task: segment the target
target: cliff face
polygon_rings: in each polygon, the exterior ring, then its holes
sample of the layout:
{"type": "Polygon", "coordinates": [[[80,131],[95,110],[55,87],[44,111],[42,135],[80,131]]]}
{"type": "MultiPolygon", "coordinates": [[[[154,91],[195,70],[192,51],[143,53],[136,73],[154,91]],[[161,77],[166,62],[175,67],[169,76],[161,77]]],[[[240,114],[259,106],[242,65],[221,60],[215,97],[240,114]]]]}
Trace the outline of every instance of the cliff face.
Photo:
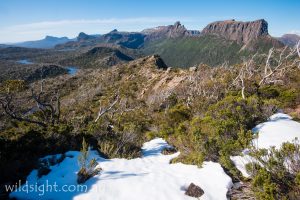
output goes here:
{"type": "Polygon", "coordinates": [[[259,20],[258,20],[250,22],[242,22],[233,20],[221,21],[211,23],[205,27],[201,33],[201,34],[206,35],[217,35],[225,38],[230,40],[237,41],[237,43],[242,44],[247,44],[252,40],[258,39],[259,37],[264,36],[269,36],[268,31],[268,23],[263,19],[259,20]]]}
{"type": "Polygon", "coordinates": [[[201,33],[198,31],[191,31],[186,29],[180,22],[177,22],[173,25],[165,26],[161,26],[154,28],[146,29],[141,32],[146,35],[146,39],[149,40],[165,38],[175,38],[189,36],[193,36],[198,35],[201,33]]]}

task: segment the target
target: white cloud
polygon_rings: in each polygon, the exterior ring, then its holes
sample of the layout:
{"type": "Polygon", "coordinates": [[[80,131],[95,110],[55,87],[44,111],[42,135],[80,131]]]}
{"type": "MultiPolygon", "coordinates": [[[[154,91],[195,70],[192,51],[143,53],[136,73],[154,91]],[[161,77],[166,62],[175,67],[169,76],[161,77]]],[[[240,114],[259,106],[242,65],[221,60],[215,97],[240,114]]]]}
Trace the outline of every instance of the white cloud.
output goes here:
{"type": "Polygon", "coordinates": [[[292,34],[296,34],[300,36],[300,30],[293,30],[288,33],[292,34]]]}
{"type": "Polygon", "coordinates": [[[91,20],[87,19],[71,20],[48,21],[33,23],[23,24],[6,27],[2,27],[0,31],[0,43],[16,42],[41,39],[46,35],[61,36],[75,37],[78,33],[82,31],[91,34],[101,34],[106,33],[116,28],[120,30],[131,31],[139,31],[145,28],[153,27],[159,25],[163,25],[172,24],[179,19],[183,23],[190,23],[196,20],[195,19],[187,18],[155,18],[143,17],[141,18],[126,18],[96,19],[91,20]]]}

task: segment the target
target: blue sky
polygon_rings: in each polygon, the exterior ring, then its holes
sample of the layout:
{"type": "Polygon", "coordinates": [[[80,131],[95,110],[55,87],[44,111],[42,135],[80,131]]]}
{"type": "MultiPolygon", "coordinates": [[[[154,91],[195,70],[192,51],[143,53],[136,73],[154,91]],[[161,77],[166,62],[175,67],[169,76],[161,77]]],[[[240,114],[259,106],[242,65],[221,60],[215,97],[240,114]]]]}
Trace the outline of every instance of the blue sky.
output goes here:
{"type": "Polygon", "coordinates": [[[75,37],[81,31],[91,34],[100,34],[108,32],[115,28],[126,31],[138,31],[155,26],[172,24],[176,21],[180,21],[189,29],[202,30],[208,23],[219,20],[233,19],[247,21],[264,18],[268,21],[270,34],[274,36],[279,36],[285,33],[300,33],[300,0],[77,0],[76,0],[0,0],[0,43],[23,41],[41,39],[47,35],[75,37]]]}

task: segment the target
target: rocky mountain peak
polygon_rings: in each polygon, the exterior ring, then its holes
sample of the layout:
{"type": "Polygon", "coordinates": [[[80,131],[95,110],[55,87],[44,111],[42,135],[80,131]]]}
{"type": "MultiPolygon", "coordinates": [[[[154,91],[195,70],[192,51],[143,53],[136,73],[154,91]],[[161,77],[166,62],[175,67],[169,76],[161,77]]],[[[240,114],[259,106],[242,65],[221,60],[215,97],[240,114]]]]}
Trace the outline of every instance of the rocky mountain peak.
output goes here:
{"type": "Polygon", "coordinates": [[[118,32],[118,30],[117,29],[113,29],[111,32],[111,33],[118,32]]]}
{"type": "Polygon", "coordinates": [[[230,19],[232,20],[219,21],[211,23],[206,26],[201,33],[205,35],[217,35],[225,38],[230,40],[237,41],[237,43],[242,44],[247,44],[252,40],[256,39],[262,36],[269,36],[268,31],[268,23],[263,19],[247,22],[235,21],[234,19],[230,19]]]}
{"type": "Polygon", "coordinates": [[[156,54],[148,56],[147,56],[136,60],[131,63],[136,64],[140,65],[138,66],[143,66],[144,68],[148,67],[152,68],[154,67],[158,69],[161,69],[166,70],[168,67],[160,56],[156,54]]]}
{"type": "MultiPolygon", "coordinates": [[[[180,22],[181,21],[176,21],[173,26],[176,28],[180,27],[181,26],[182,26],[180,22]]],[[[183,25],[183,27],[184,27],[184,26],[183,25]]]]}
{"type": "Polygon", "coordinates": [[[154,39],[171,38],[175,38],[188,36],[193,35],[199,33],[193,31],[191,32],[186,29],[184,25],[183,25],[178,21],[173,24],[175,25],[161,26],[160,26],[153,28],[143,30],[142,33],[147,35],[147,39],[149,40],[154,39]]]}
{"type": "Polygon", "coordinates": [[[77,37],[78,42],[79,41],[91,39],[95,38],[95,36],[86,34],[87,33],[82,32],[81,31],[77,37]]]}
{"type": "Polygon", "coordinates": [[[163,60],[160,56],[155,54],[156,55],[152,55],[149,59],[151,61],[156,65],[154,66],[156,66],[160,69],[167,69],[167,66],[163,60]]]}

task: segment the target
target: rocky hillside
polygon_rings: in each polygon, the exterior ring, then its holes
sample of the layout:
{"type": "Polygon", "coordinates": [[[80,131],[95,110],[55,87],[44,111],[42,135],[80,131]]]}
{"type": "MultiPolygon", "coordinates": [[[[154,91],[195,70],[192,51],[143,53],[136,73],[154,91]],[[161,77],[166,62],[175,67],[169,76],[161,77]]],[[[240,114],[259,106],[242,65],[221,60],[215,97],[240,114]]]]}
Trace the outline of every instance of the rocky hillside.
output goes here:
{"type": "MultiPolygon", "coordinates": [[[[109,158],[121,157],[126,158],[132,158],[138,155],[142,142],[157,137],[163,137],[180,151],[180,156],[171,162],[181,162],[201,166],[204,160],[219,162],[225,170],[234,179],[241,177],[228,157],[242,151],[251,139],[248,130],[261,121],[280,104],[283,109],[295,108],[300,102],[298,85],[299,85],[298,60],[281,76],[279,71],[274,72],[272,79],[258,87],[261,78],[265,75],[264,68],[254,63],[255,69],[245,69],[245,100],[241,94],[241,86],[235,83],[236,77],[241,76],[242,65],[213,68],[203,65],[188,69],[177,69],[167,68],[159,56],[146,56],[126,63],[122,63],[109,68],[83,69],[74,76],[63,75],[44,80],[45,102],[52,102],[55,90],[59,89],[61,110],[59,124],[45,128],[30,124],[11,120],[6,116],[2,116],[1,120],[3,135],[0,139],[0,146],[4,156],[4,162],[0,162],[0,168],[4,175],[0,182],[4,183],[21,179],[33,169],[38,158],[51,154],[62,153],[70,149],[79,149],[83,136],[102,153],[109,158]],[[109,109],[102,117],[98,118],[100,111],[109,109]],[[272,80],[281,80],[276,83],[272,80]]],[[[33,101],[28,101],[30,90],[25,87],[25,91],[16,94],[20,97],[13,105],[21,112],[37,104],[33,101]]],[[[96,53],[115,52],[111,49],[100,48],[85,52],[90,61],[96,53]]],[[[36,111],[31,118],[45,121],[49,118],[36,111]]],[[[39,91],[42,84],[38,81],[31,84],[35,91],[39,91]]],[[[270,68],[274,69],[275,65],[272,61],[270,68]]]]}
{"type": "Polygon", "coordinates": [[[120,63],[127,62],[133,60],[133,58],[127,55],[117,48],[105,46],[101,46],[99,47],[95,47],[88,51],[77,56],[68,58],[60,62],[61,64],[66,65],[71,65],[80,67],[84,67],[99,68],[112,66],[120,63]]]}

